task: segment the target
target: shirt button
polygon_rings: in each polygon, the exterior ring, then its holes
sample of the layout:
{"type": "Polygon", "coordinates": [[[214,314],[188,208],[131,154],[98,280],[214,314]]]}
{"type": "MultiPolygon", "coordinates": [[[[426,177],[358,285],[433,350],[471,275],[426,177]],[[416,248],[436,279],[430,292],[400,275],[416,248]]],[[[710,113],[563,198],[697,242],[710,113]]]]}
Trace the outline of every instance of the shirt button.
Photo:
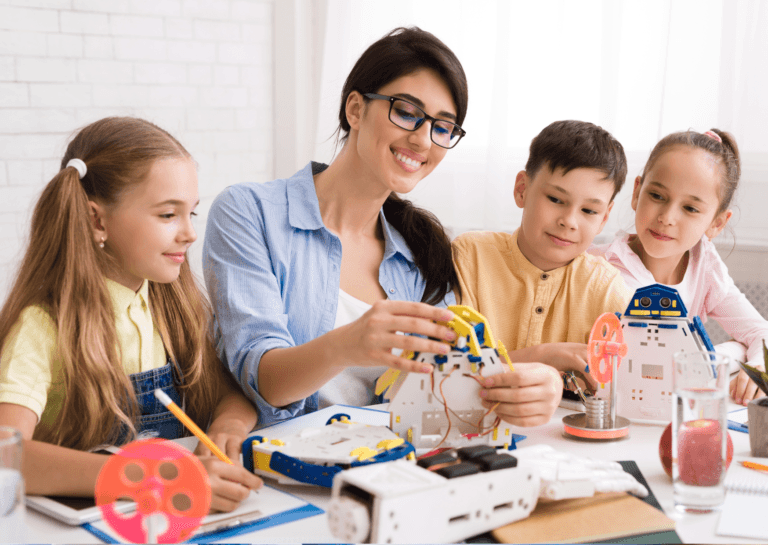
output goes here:
{"type": "Polygon", "coordinates": [[[544,310],[543,307],[539,306],[540,307],[536,307],[535,312],[538,314],[542,314],[544,310]]]}
{"type": "Polygon", "coordinates": [[[394,294],[396,290],[394,288],[390,288],[389,292],[392,294],[394,294]]]}
{"type": "Polygon", "coordinates": [[[545,273],[541,275],[541,279],[543,280],[547,280],[549,276],[549,275],[545,273]]]}

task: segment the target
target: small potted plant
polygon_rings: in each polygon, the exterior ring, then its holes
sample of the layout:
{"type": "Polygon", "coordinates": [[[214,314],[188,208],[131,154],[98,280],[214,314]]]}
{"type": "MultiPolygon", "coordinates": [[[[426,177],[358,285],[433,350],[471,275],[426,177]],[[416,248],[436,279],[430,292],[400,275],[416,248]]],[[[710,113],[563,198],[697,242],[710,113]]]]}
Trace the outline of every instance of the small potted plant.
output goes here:
{"type": "MultiPolygon", "coordinates": [[[[768,397],[761,397],[751,400],[748,405],[748,423],[751,451],[753,456],[760,457],[768,457],[768,397]]],[[[768,396],[768,373],[751,366],[744,363],[739,363],[751,380],[755,382],[762,392],[768,396]]],[[[765,367],[768,370],[768,348],[763,340],[763,351],[765,367]]]]}

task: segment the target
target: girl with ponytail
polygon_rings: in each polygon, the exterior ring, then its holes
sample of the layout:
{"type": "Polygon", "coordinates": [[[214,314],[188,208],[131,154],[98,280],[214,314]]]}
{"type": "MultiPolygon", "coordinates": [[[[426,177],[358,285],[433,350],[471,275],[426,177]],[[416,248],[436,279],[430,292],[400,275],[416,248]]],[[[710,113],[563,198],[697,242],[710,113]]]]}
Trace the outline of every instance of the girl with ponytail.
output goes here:
{"type": "MultiPolygon", "coordinates": [[[[675,288],[680,294],[690,314],[705,320],[713,317],[733,339],[746,347],[746,360],[753,366],[763,368],[763,343],[768,341],[768,323],[735,285],[711,240],[722,231],[732,216],[731,203],[739,182],[741,169],[738,147],[732,134],[716,129],[703,132],[688,131],[673,133],[662,138],[652,150],[641,176],[636,177],[631,204],[635,214],[636,234],[624,234],[608,245],[589,250],[602,255],[619,270],[630,290],[655,283],[665,284],[675,288]]],[[[745,405],[760,394],[757,385],[742,371],[731,381],[730,394],[734,401],[745,405]]],[[[718,345],[718,350],[734,352],[733,348],[718,345]]]]}
{"type": "MultiPolygon", "coordinates": [[[[399,196],[412,190],[466,134],[462,127],[469,99],[465,72],[453,52],[435,36],[418,28],[397,28],[370,46],[357,61],[343,86],[339,116],[339,133],[343,147],[330,166],[312,162],[290,178],[264,183],[245,183],[229,187],[212,203],[203,250],[205,280],[215,308],[219,352],[250,399],[256,402],[262,422],[281,420],[334,404],[367,405],[374,402],[374,381],[389,367],[411,372],[431,373],[433,367],[400,357],[400,350],[446,354],[448,346],[438,340],[455,340],[455,332],[434,322],[451,320],[453,314],[443,307],[455,303],[454,291],[459,289],[448,236],[435,216],[399,196]]],[[[554,385],[531,379],[538,391],[522,397],[531,402],[508,419],[514,423],[533,424],[529,417],[541,411],[540,397],[553,397],[560,378],[554,373],[554,385]]],[[[527,373],[514,373],[524,384],[527,373]]]]}
{"type": "MultiPolygon", "coordinates": [[[[134,118],[105,118],[82,129],[69,144],[58,174],[48,183],[34,209],[29,243],[8,298],[0,311],[0,423],[20,429],[24,438],[24,477],[29,494],[92,496],[97,476],[108,456],[87,452],[103,444],[121,445],[137,437],[179,438],[185,429],[152,395],[160,387],[180,405],[235,460],[242,441],[257,421],[255,409],[243,396],[216,355],[209,333],[210,309],[190,270],[185,251],[197,238],[191,222],[198,201],[196,166],[189,154],[173,136],[149,122],[134,118]]],[[[211,479],[214,509],[231,510],[262,482],[242,467],[225,464],[200,447],[199,453],[211,479]]]]}

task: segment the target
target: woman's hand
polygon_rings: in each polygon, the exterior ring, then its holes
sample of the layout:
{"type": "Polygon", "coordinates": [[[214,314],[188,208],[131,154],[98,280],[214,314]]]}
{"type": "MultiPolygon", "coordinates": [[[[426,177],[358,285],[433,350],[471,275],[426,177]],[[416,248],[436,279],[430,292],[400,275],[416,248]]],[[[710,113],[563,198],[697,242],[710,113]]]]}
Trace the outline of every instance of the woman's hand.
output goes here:
{"type": "Polygon", "coordinates": [[[230,512],[237,508],[240,502],[246,499],[252,490],[256,490],[263,486],[263,481],[258,477],[237,463],[230,465],[213,456],[201,456],[200,460],[207,471],[212,494],[211,511],[219,511],[230,512]]]}
{"type": "Polygon", "coordinates": [[[734,402],[746,406],[753,399],[760,397],[764,395],[758,387],[743,370],[740,370],[736,378],[732,379],[730,383],[730,395],[734,402]]]}
{"type": "Polygon", "coordinates": [[[421,303],[397,301],[378,301],[358,320],[332,331],[329,335],[334,335],[343,366],[376,366],[385,365],[402,371],[428,373],[433,371],[432,364],[420,363],[392,354],[392,349],[396,348],[408,351],[447,354],[451,346],[442,342],[411,335],[412,334],[452,341],[457,338],[456,333],[448,327],[434,323],[438,321],[449,322],[454,316],[453,312],[421,303]]]}
{"type": "Polygon", "coordinates": [[[562,397],[562,381],[557,370],[550,366],[540,363],[514,363],[515,371],[502,373],[484,378],[483,384],[485,388],[480,391],[483,406],[488,410],[496,405],[495,412],[505,421],[516,426],[535,426],[547,423],[557,407],[562,397]]]}

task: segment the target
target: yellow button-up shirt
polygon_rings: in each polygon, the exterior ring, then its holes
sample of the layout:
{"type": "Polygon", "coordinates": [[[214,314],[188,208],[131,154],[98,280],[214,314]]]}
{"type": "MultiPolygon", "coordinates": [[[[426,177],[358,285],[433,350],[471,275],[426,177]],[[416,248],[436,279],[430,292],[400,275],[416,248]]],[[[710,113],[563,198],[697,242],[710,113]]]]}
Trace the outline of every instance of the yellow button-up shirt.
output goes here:
{"type": "MultiPolygon", "coordinates": [[[[61,364],[57,354],[57,327],[50,314],[41,306],[30,306],[22,312],[7,338],[0,355],[0,403],[12,403],[26,407],[36,413],[41,426],[51,426],[60,410],[65,395],[61,364]]],[[[148,283],[145,279],[138,293],[107,278],[106,283],[113,305],[119,354],[125,371],[128,375],[161,367],[166,363],[166,352],[158,331],[154,324],[149,307],[148,283]]]]}
{"type": "Polygon", "coordinates": [[[584,253],[580,254],[568,265],[546,272],[539,269],[529,262],[521,252],[517,243],[517,232],[511,234],[495,232],[471,232],[458,237],[453,241],[455,262],[462,292],[461,303],[472,307],[486,317],[494,333],[510,351],[545,343],[562,342],[587,342],[593,324],[603,312],[624,312],[631,296],[618,271],[603,259],[584,253]]]}

